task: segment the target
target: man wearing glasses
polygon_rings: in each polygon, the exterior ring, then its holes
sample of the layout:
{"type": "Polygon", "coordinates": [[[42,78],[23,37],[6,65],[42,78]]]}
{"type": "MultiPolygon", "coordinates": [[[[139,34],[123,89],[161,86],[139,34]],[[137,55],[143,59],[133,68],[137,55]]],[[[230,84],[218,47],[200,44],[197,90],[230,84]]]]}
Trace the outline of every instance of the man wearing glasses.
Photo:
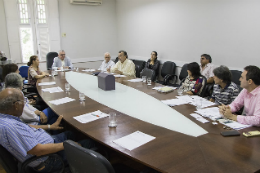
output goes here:
{"type": "Polygon", "coordinates": [[[60,70],[62,66],[64,70],[65,69],[71,69],[73,66],[69,57],[67,57],[64,50],[60,50],[58,55],[59,56],[54,58],[52,68],[56,70],[56,69],[60,70]]]}

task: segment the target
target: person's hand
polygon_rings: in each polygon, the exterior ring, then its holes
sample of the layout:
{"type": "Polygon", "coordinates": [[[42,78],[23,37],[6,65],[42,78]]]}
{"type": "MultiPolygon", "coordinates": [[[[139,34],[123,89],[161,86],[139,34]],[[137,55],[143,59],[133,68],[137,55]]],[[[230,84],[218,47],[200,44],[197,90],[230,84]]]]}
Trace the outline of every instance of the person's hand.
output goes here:
{"type": "Polygon", "coordinates": [[[41,123],[43,124],[47,123],[48,119],[46,115],[42,112],[40,112],[40,115],[39,113],[41,123]]]}
{"type": "MultiPolygon", "coordinates": [[[[219,107],[219,110],[220,114],[224,115],[226,108],[226,107],[223,103],[222,105],[217,107],[219,107]]],[[[228,107],[229,107],[229,106],[228,105],[228,107]]]]}
{"type": "Polygon", "coordinates": [[[115,70],[115,73],[122,75],[123,73],[120,71],[119,70],[115,70]]]}
{"type": "Polygon", "coordinates": [[[68,68],[70,67],[67,66],[63,67],[63,69],[70,69],[68,68]]]}
{"type": "Polygon", "coordinates": [[[189,95],[193,95],[194,94],[190,91],[185,92],[189,95]]]}
{"type": "Polygon", "coordinates": [[[108,69],[107,67],[107,72],[111,73],[110,72],[111,67],[109,67],[108,69]]]}
{"type": "Polygon", "coordinates": [[[52,130],[60,130],[64,128],[59,126],[61,121],[63,117],[63,115],[60,115],[56,121],[56,122],[51,125],[50,128],[52,130]]]}
{"type": "Polygon", "coordinates": [[[60,70],[60,67],[58,67],[57,70],[60,70]]]}

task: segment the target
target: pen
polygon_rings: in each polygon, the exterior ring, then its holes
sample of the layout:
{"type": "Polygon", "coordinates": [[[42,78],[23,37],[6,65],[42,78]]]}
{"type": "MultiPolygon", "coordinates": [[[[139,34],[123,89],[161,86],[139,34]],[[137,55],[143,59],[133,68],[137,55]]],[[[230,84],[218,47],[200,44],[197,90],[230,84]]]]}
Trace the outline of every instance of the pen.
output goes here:
{"type": "Polygon", "coordinates": [[[99,115],[91,114],[92,115],[98,117],[99,117],[99,115]]]}

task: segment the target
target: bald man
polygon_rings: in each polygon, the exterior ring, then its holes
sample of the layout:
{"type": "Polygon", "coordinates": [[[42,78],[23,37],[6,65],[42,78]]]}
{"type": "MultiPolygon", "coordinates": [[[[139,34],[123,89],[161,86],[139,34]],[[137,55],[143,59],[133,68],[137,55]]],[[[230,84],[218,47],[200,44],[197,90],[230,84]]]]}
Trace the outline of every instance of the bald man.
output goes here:
{"type": "MultiPolygon", "coordinates": [[[[44,129],[48,130],[49,129],[53,130],[62,129],[59,125],[62,119],[61,115],[54,124],[50,125],[28,125],[22,122],[19,117],[21,116],[25,102],[23,95],[20,90],[12,88],[8,88],[0,92],[0,144],[5,148],[18,160],[22,163],[26,160],[34,155],[38,156],[60,152],[57,154],[65,155],[61,152],[64,150],[63,143],[66,139],[71,139],[72,133],[70,132],[64,132],[57,135],[50,136],[44,129]]],[[[33,162],[28,166],[32,167],[36,172],[53,172],[61,169],[62,165],[62,161],[58,159],[51,157],[44,157],[33,162]]],[[[88,141],[84,140],[84,143],[87,148],[91,148],[95,145],[92,141],[88,141]]]]}
{"type": "Polygon", "coordinates": [[[110,53],[106,52],[104,55],[104,59],[105,59],[102,63],[98,70],[105,71],[106,71],[115,65],[115,64],[111,59],[110,53]]]}
{"type": "Polygon", "coordinates": [[[65,55],[67,54],[65,52],[64,50],[60,50],[58,54],[58,57],[56,57],[53,59],[53,63],[52,67],[53,69],[57,69],[60,70],[60,67],[63,67],[63,69],[72,69],[73,66],[69,57],[65,55]]]}

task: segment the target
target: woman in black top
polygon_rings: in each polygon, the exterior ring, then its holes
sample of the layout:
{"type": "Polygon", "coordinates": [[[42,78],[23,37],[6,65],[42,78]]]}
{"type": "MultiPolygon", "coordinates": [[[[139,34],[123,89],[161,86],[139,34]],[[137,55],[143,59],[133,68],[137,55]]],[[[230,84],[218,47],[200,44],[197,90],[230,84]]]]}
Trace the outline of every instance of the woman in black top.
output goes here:
{"type": "Polygon", "coordinates": [[[146,62],[145,67],[146,68],[154,70],[156,75],[155,76],[156,78],[159,72],[159,66],[160,64],[158,60],[157,59],[157,53],[156,51],[152,51],[151,56],[151,58],[146,62]]]}

